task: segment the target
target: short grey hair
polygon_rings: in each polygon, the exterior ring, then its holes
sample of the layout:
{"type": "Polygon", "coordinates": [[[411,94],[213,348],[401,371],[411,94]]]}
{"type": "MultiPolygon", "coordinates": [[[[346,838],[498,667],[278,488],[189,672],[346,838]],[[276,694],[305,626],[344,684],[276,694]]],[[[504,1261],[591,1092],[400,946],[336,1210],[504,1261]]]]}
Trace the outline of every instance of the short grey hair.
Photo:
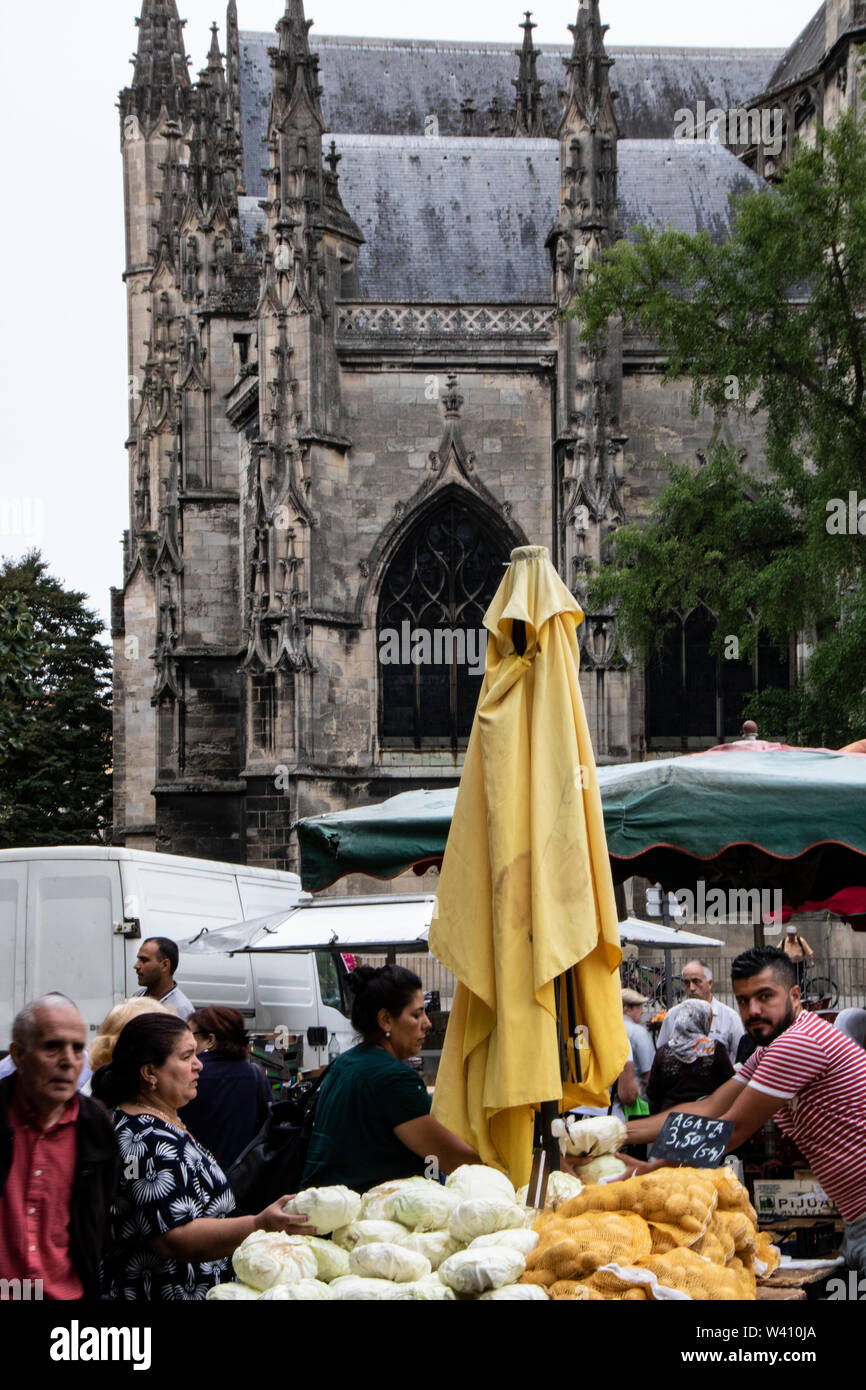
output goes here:
{"type": "Polygon", "coordinates": [[[75,1002],[59,992],[51,992],[31,1001],[22,1008],[12,1022],[11,1041],[18,1044],[26,1050],[32,1047],[38,1034],[37,1014],[40,1010],[48,1008],[63,1008],[80,1014],[75,1002]]]}
{"type": "Polygon", "coordinates": [[[704,961],[696,957],[686,963],[686,966],[691,963],[696,963],[700,965],[704,971],[708,983],[712,984],[713,980],[713,973],[711,967],[704,961]]]}

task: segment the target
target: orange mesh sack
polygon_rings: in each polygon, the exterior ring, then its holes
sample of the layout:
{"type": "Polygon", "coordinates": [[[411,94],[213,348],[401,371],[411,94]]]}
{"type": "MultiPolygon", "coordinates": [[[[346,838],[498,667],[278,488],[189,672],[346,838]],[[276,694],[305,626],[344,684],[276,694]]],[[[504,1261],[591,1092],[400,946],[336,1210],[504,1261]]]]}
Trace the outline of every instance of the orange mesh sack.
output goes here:
{"type": "Polygon", "coordinates": [[[649,1223],[652,1240],[652,1254],[662,1254],[679,1247],[685,1243],[682,1238],[682,1233],[679,1228],[660,1223],[649,1223]]]}
{"type": "Polygon", "coordinates": [[[548,1288],[556,1282],[556,1277],[550,1270],[542,1268],[527,1269],[518,1282],[529,1284],[534,1284],[548,1288]]]}
{"type": "Polygon", "coordinates": [[[672,1228],[665,1233],[671,1242],[690,1245],[704,1234],[716,1204],[716,1189],[701,1170],[665,1168],[642,1176],[604,1185],[588,1185],[583,1192],[560,1208],[559,1216],[565,1218],[583,1215],[591,1211],[610,1212],[633,1212],[649,1222],[672,1228]]]}
{"type": "Polygon", "coordinates": [[[781,1260],[781,1250],[773,1244],[768,1233],[760,1231],[756,1235],[755,1248],[751,1262],[754,1273],[760,1278],[766,1278],[778,1268],[781,1260]]]}
{"type": "Polygon", "coordinates": [[[742,1300],[755,1300],[757,1295],[757,1283],[755,1273],[750,1264],[736,1255],[727,1266],[728,1272],[735,1276],[740,1291],[738,1297],[742,1300]]]}
{"type": "Polygon", "coordinates": [[[607,1301],[649,1301],[648,1276],[646,1285],[641,1277],[646,1272],[635,1269],[615,1265],[599,1269],[583,1283],[607,1301]]]}
{"type": "Polygon", "coordinates": [[[743,1210],[729,1210],[727,1211],[717,1211],[714,1217],[714,1226],[719,1234],[724,1231],[735,1247],[731,1253],[744,1257],[751,1256],[755,1249],[756,1225],[743,1210]]]}
{"type": "Polygon", "coordinates": [[[549,1243],[541,1244],[531,1257],[533,1268],[551,1270],[557,1280],[575,1280],[590,1274],[601,1265],[613,1262],[629,1264],[651,1253],[651,1236],[646,1223],[632,1213],[605,1213],[595,1212],[566,1222],[567,1234],[549,1243]]]}
{"type": "Polygon", "coordinates": [[[721,1265],[704,1258],[687,1248],[680,1248],[661,1255],[654,1255],[641,1261],[641,1266],[654,1274],[661,1286],[682,1293],[695,1301],[734,1301],[755,1299],[754,1279],[735,1256],[729,1265],[721,1265]]]}
{"type": "Polygon", "coordinates": [[[589,1301],[591,1297],[590,1291],[581,1281],[563,1280],[554,1283],[549,1290],[549,1297],[555,1301],[589,1301]]]}
{"type": "Polygon", "coordinates": [[[719,1211],[741,1211],[753,1222],[757,1223],[757,1216],[749,1198],[747,1190],[738,1180],[732,1169],[725,1167],[703,1170],[705,1178],[712,1182],[717,1194],[717,1203],[719,1211]]]}
{"type": "Polygon", "coordinates": [[[703,1237],[692,1247],[697,1254],[721,1264],[726,1264],[734,1257],[736,1250],[734,1237],[729,1227],[720,1219],[724,1214],[715,1212],[703,1237]]]}

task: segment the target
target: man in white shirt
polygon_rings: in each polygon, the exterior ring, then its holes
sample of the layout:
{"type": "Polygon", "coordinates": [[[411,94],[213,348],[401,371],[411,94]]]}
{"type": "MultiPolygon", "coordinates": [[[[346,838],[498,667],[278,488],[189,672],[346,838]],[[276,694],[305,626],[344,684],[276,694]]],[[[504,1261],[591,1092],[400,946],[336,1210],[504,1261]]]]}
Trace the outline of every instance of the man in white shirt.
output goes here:
{"type": "Polygon", "coordinates": [[[178,968],[179,954],[176,943],[168,938],[157,937],[145,940],[142,944],[133,967],[141,987],[136,992],[136,997],[147,996],[158,1001],[185,1020],[193,1013],[195,1007],[174,981],[174,973],[178,968]]]}
{"type": "MultiPolygon", "coordinates": [[[[683,970],[682,977],[689,999],[700,999],[710,1003],[712,1010],[712,1021],[709,1036],[713,1042],[722,1042],[732,1063],[736,1063],[738,1044],[746,1031],[738,1013],[712,996],[713,975],[710,966],[698,959],[687,963],[683,970]]],[[[678,1006],[674,1006],[666,1015],[657,1040],[659,1049],[669,1040],[678,1006]]]]}

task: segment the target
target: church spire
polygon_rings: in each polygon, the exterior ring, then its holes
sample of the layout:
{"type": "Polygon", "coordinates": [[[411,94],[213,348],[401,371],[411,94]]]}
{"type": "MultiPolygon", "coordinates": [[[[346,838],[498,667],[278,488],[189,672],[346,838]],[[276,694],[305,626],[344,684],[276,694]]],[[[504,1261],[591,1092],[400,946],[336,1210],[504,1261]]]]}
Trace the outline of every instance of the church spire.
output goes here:
{"type": "Polygon", "coordinates": [[[318,80],[319,56],[310,52],[309,31],[314,21],[305,19],[303,0],[286,0],[286,10],[276,27],[279,38],[279,47],[269,50],[273,72],[274,103],[276,108],[285,112],[299,99],[305,101],[323,132],[325,128],[320,102],[322,91],[318,80]]]}
{"type": "Polygon", "coordinates": [[[223,57],[219,44],[219,28],[215,21],[211,27],[211,41],[206,70],[209,76],[216,78],[219,83],[224,83],[223,57]]]}
{"type": "Polygon", "coordinates": [[[576,24],[568,26],[574,37],[573,51],[570,58],[564,61],[568,72],[565,121],[573,106],[592,128],[596,126],[610,100],[609,71],[614,61],[607,56],[604,44],[604,36],[610,27],[601,23],[598,0],[581,0],[576,24]]]}
{"type": "Polygon", "coordinates": [[[232,124],[236,148],[237,190],[239,194],[244,194],[245,188],[242,149],[240,63],[240,43],[237,5],[236,0],[229,0],[226,17],[226,77],[228,96],[228,117],[232,124]]]}
{"type": "Polygon", "coordinates": [[[545,133],[541,99],[541,89],[544,84],[537,78],[537,61],[539,53],[534,44],[532,33],[537,26],[532,22],[531,11],[526,11],[523,25],[524,37],[522,49],[515,51],[520,60],[519,76],[513,82],[516,92],[513,129],[512,134],[516,137],[544,137],[545,133]]]}
{"type": "Polygon", "coordinates": [[[136,22],[139,29],[139,41],[132,88],[123,94],[122,107],[124,115],[136,112],[142,124],[157,121],[163,106],[171,119],[180,119],[184,113],[184,93],[191,86],[183,32],[185,21],[180,20],[175,0],[143,0],[142,13],[136,22]]]}

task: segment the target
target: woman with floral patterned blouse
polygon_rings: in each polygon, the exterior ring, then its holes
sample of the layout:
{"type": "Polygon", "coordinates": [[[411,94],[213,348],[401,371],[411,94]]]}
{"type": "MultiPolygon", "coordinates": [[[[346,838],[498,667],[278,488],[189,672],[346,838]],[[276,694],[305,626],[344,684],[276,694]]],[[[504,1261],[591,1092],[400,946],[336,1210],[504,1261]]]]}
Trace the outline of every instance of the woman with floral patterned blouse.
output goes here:
{"type": "Polygon", "coordinates": [[[225,1176],[213,1156],[190,1135],[176,1112],[195,1096],[201,1067],[192,1034],[184,1021],[172,1015],[145,1014],[131,1021],[120,1033],[111,1063],[95,1074],[92,1094],[114,1109],[113,1116],[122,1155],[122,1177],[111,1213],[108,1248],[104,1270],[106,1296],[127,1301],[203,1300],[212,1287],[230,1277],[229,1258],[240,1243],[256,1229],[314,1235],[303,1216],[284,1215],[285,1196],[257,1216],[235,1216],[235,1200],[225,1176]]]}

